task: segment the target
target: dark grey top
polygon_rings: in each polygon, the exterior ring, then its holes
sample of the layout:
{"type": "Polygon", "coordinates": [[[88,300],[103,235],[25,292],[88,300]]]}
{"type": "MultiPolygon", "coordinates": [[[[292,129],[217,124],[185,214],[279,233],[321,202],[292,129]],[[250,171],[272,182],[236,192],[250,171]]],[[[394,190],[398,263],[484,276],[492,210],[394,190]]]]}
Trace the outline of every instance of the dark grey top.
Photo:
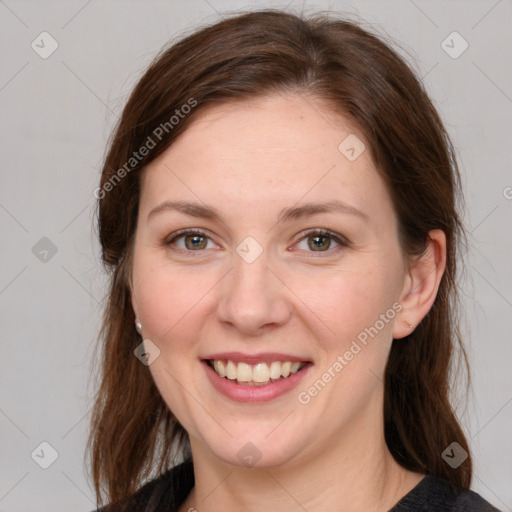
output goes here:
{"type": "MultiPolygon", "coordinates": [[[[144,485],[122,504],[115,507],[104,507],[94,512],[176,512],[185,500],[194,485],[194,477],[192,461],[189,459],[167,471],[144,485]]],[[[469,490],[456,493],[445,480],[427,474],[423,479],[388,512],[501,512],[478,494],[469,490]]]]}

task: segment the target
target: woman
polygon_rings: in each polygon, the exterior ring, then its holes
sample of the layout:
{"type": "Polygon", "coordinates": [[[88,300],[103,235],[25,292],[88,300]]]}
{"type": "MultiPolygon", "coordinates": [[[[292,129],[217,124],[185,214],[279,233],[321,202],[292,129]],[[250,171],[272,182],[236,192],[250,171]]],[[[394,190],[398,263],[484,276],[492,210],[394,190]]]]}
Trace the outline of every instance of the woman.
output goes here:
{"type": "Polygon", "coordinates": [[[472,466],[468,443],[448,400],[451,355],[460,343],[456,315],[456,250],[464,231],[456,209],[460,181],[453,149],[438,114],[411,70],[385,43],[351,22],[323,17],[304,19],[280,11],[260,11],[229,18],[188,36],[159,55],[135,87],[113,136],[97,193],[103,262],[111,271],[111,286],[102,329],[103,365],[89,440],[93,479],[100,504],[103,488],[110,504],[105,511],[334,510],[497,510],[470,489],[472,466]]]}

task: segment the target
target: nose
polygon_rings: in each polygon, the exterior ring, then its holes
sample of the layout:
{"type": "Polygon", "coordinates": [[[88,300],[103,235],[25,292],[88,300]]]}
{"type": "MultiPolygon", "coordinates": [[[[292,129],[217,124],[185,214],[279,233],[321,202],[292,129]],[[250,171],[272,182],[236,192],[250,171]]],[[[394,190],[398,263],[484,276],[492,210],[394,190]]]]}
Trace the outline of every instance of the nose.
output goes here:
{"type": "Polygon", "coordinates": [[[254,261],[250,264],[237,254],[233,254],[233,268],[223,281],[221,288],[221,295],[218,303],[217,312],[219,321],[247,335],[255,336],[269,329],[284,325],[291,318],[292,306],[290,299],[290,290],[280,279],[275,271],[269,267],[265,251],[254,261]]]}

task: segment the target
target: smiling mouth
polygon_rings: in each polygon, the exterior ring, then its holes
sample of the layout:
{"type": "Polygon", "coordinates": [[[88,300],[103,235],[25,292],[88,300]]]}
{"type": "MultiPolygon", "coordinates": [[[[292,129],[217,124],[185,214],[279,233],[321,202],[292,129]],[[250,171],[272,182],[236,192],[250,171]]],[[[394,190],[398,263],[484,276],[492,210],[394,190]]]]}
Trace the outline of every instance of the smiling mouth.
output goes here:
{"type": "Polygon", "coordinates": [[[242,362],[236,362],[229,360],[221,360],[218,359],[214,360],[204,360],[219,376],[243,385],[250,386],[264,386],[285,379],[294,374],[300,371],[306,366],[310,364],[309,362],[274,361],[270,363],[263,362],[252,365],[242,362]]]}

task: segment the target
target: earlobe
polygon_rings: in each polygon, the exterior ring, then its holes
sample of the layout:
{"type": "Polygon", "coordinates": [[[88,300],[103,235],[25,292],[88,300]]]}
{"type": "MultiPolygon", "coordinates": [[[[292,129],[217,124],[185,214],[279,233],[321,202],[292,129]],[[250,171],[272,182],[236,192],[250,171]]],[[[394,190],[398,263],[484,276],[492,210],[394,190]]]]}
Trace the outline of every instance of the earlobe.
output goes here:
{"type": "Polygon", "coordinates": [[[436,298],[440,283],[446,267],[446,236],[442,230],[437,229],[429,231],[429,236],[424,253],[412,260],[405,280],[400,302],[403,308],[396,320],[393,331],[393,337],[397,340],[409,335],[428,313],[436,298]]]}
{"type": "Polygon", "coordinates": [[[142,324],[139,319],[137,311],[136,301],[135,301],[133,292],[131,290],[130,292],[131,302],[135,317],[135,327],[137,332],[142,336],[142,324]]]}

